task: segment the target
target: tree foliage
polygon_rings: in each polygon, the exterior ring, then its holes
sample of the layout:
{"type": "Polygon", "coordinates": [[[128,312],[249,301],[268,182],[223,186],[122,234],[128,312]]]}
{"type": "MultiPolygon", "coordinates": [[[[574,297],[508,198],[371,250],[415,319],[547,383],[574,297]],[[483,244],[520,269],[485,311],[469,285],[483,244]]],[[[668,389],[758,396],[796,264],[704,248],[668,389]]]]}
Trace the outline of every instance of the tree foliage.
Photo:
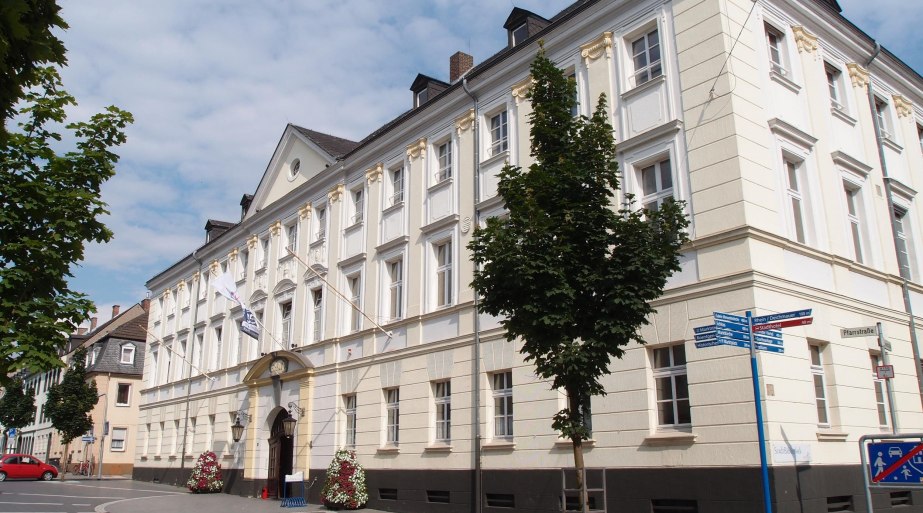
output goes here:
{"type": "Polygon", "coordinates": [[[39,68],[43,65],[55,64],[64,66],[66,62],[64,45],[51,31],[56,28],[66,29],[67,25],[59,14],[60,8],[55,0],[3,0],[0,4],[0,116],[4,121],[0,128],[0,143],[6,138],[6,121],[12,118],[15,113],[14,105],[23,98],[25,90],[35,84],[40,74],[39,68]]]}
{"type": "Polygon", "coordinates": [[[75,438],[84,434],[93,428],[93,419],[89,413],[98,402],[98,398],[96,383],[92,381],[87,382],[85,365],[86,349],[81,349],[74,353],[69,369],[65,373],[60,383],[54,384],[48,389],[45,407],[45,412],[52,425],[60,434],[62,443],[68,444],[75,438]]]}
{"type": "Polygon", "coordinates": [[[615,146],[605,96],[601,96],[591,117],[572,116],[577,86],[540,51],[531,66],[532,86],[527,97],[534,108],[530,116],[531,154],[535,161],[526,169],[507,165],[500,173],[498,189],[509,215],[487,219],[485,227],[477,229],[469,246],[477,267],[472,285],[480,296],[479,311],[501,317],[508,341],[521,339],[524,360],[534,362],[536,374],[567,394],[568,405],[554,416],[553,427],[572,440],[580,481],[582,466],[581,442],[589,437],[583,416],[591,396],[606,394],[600,378],[609,373],[610,360],[623,356],[625,346],[634,341],[643,343],[638,330],[654,311],[649,302],[661,295],[668,277],[679,268],[679,249],[688,240],[684,230],[688,224],[681,203],[670,201],[653,210],[639,209],[628,194],[621,206],[615,205],[619,185],[615,146]]]}
{"type": "Polygon", "coordinates": [[[86,320],[94,305],[85,295],[70,289],[67,280],[71,276],[71,267],[83,260],[85,242],[108,242],[113,235],[98,218],[108,212],[100,197],[100,185],[112,176],[118,156],[109,150],[125,142],[124,128],[133,120],[130,113],[111,107],[83,122],[68,123],[65,127],[66,140],[74,140],[75,149],[61,153],[52,146],[60,147],[64,138],[58,129],[66,122],[65,108],[76,104],[74,98],[64,91],[57,71],[51,68],[34,69],[36,86],[25,93],[24,102],[18,111],[19,129],[0,142],[0,242],[0,381],[17,369],[37,371],[60,365],[57,349],[67,341],[63,334],[73,332],[77,325],[86,320]]]}
{"type": "Polygon", "coordinates": [[[30,388],[26,389],[22,380],[17,378],[12,381],[8,387],[6,387],[3,395],[0,399],[0,424],[5,428],[21,428],[32,423],[35,417],[35,401],[34,390],[30,388]]]}

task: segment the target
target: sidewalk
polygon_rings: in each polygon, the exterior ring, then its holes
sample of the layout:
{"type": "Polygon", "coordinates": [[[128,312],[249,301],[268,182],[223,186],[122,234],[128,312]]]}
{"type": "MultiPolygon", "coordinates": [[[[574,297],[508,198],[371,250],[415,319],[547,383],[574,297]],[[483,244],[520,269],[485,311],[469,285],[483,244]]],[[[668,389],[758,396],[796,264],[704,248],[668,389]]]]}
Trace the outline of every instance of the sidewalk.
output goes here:
{"type": "MultiPolygon", "coordinates": [[[[96,513],[149,513],[153,511],[160,513],[184,513],[188,512],[205,513],[276,513],[327,511],[322,505],[310,504],[306,506],[282,508],[280,500],[264,500],[220,493],[208,494],[191,494],[184,488],[161,484],[144,483],[146,489],[155,489],[165,495],[159,495],[113,501],[96,507],[96,513]]],[[[366,508],[361,511],[367,513],[386,513],[380,510],[366,508]]],[[[104,476],[103,480],[116,480],[125,478],[113,476],[104,476]]]]}

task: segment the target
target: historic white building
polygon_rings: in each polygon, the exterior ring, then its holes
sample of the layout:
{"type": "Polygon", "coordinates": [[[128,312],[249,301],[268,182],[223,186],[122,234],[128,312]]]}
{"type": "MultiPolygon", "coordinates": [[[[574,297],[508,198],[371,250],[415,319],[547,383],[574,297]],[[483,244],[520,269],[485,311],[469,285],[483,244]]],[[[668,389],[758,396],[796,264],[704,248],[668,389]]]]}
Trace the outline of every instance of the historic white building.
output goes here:
{"type": "MultiPolygon", "coordinates": [[[[864,504],[858,440],[864,434],[923,431],[918,347],[907,311],[923,311],[920,249],[923,215],[915,192],[923,186],[923,78],[841,16],[836,0],[585,0],[549,18],[515,8],[505,23],[510,45],[476,66],[461,52],[452,57],[448,82],[421,75],[412,83],[413,108],[357,143],[289,125],[237,224],[208,221],[206,243],[147,282],[153,295],[139,423],[135,478],[179,482],[205,449],[219,454],[232,494],[279,493],[279,476],[303,471],[315,501],[334,450],[352,447],[367,470],[372,508],[408,511],[558,511],[573,485],[565,470],[573,466],[571,446],[549,427],[565,399],[537,378],[492,318],[477,314],[468,244],[477,223],[504,210],[495,188],[503,164],[529,165],[529,67],[541,38],[550,57],[576,79],[581,115],[606,94],[619,151],[623,190],[649,204],[670,196],[687,202],[692,241],[643,335],[648,344],[631,347],[604,381],[609,394],[592,400],[592,439],[585,448],[593,508],[624,512],[761,511],[760,461],[748,351],[733,346],[695,348],[693,328],[713,323],[712,312],[767,314],[812,308],[814,324],[784,329],[784,353],[758,353],[772,499],[780,511],[849,511],[864,504]],[[243,308],[208,285],[226,271],[234,277],[239,298],[266,326],[258,342],[240,332],[243,308]],[[841,338],[840,329],[882,323],[891,349],[883,356],[874,337],[841,338]],[[896,375],[886,384],[873,371],[886,358],[896,375]],[[282,420],[295,417],[294,437],[284,436],[282,420]],[[240,441],[232,441],[235,422],[244,427],[240,441]]],[[[894,489],[875,494],[876,511],[923,502],[921,493],[894,489]]]]}

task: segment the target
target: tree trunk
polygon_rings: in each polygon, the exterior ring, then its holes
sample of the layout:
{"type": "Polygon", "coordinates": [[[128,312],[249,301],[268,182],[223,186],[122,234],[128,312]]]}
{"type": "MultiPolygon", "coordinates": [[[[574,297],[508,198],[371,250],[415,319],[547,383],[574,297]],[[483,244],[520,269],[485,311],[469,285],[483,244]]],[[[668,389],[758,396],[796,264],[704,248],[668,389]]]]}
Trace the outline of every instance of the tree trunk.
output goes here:
{"type": "Polygon", "coordinates": [[[64,453],[62,457],[63,462],[62,469],[60,469],[59,475],[61,482],[66,480],[67,467],[69,462],[69,448],[70,442],[65,444],[64,453]]]}
{"type": "Polygon", "coordinates": [[[579,491],[578,500],[578,509],[584,513],[589,513],[588,502],[588,496],[586,487],[585,470],[582,445],[582,440],[576,439],[572,439],[573,450],[577,483],[579,491]]]}

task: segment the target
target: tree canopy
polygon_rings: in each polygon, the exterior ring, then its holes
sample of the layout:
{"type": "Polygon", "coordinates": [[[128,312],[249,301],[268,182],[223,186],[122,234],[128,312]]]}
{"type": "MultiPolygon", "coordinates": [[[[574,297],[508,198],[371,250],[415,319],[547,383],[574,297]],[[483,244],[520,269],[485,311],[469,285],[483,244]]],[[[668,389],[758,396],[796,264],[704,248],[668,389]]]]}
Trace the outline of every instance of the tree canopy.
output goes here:
{"type": "Polygon", "coordinates": [[[75,352],[69,368],[63,375],[61,382],[52,385],[47,392],[47,398],[45,406],[45,413],[55,430],[59,432],[63,444],[67,445],[75,438],[82,435],[93,428],[93,420],[89,413],[99,400],[95,381],[87,382],[85,364],[86,350],[82,349],[75,352]]]}
{"type": "Polygon", "coordinates": [[[508,341],[521,339],[524,359],[534,364],[537,375],[568,394],[568,406],[556,414],[552,426],[573,441],[579,484],[583,485],[581,442],[589,437],[584,417],[591,396],[606,394],[599,378],[610,373],[610,359],[622,357],[625,346],[633,341],[644,343],[638,332],[654,311],[650,302],[660,296],[669,276],[679,268],[679,250],[687,240],[685,229],[688,224],[681,201],[666,201],[652,209],[639,208],[631,195],[615,196],[619,186],[615,147],[605,95],[601,96],[590,118],[571,114],[576,102],[576,85],[540,50],[531,67],[532,87],[527,97],[531,102],[530,131],[532,163],[527,169],[508,165],[500,172],[498,190],[509,214],[487,219],[485,227],[476,229],[470,247],[476,267],[472,285],[480,296],[479,311],[501,317],[508,341]]]}
{"type": "Polygon", "coordinates": [[[9,386],[5,388],[4,394],[0,399],[0,424],[5,428],[21,428],[32,423],[35,417],[35,398],[34,391],[30,388],[25,388],[22,380],[17,378],[12,380],[9,386]]]}
{"type": "Polygon", "coordinates": [[[0,242],[0,384],[12,372],[24,368],[35,372],[61,365],[57,350],[66,342],[66,333],[72,333],[94,308],[92,302],[83,294],[71,289],[68,283],[72,267],[83,260],[85,242],[108,242],[113,234],[98,218],[108,211],[100,196],[100,185],[112,176],[118,156],[109,150],[125,142],[124,128],[133,120],[131,114],[112,106],[84,121],[65,124],[64,136],[59,129],[66,121],[65,109],[77,103],[63,88],[59,76],[54,68],[35,69],[36,85],[25,93],[24,101],[18,109],[19,129],[0,142],[0,242]],[[59,152],[63,140],[74,141],[74,150],[59,152]]]}

